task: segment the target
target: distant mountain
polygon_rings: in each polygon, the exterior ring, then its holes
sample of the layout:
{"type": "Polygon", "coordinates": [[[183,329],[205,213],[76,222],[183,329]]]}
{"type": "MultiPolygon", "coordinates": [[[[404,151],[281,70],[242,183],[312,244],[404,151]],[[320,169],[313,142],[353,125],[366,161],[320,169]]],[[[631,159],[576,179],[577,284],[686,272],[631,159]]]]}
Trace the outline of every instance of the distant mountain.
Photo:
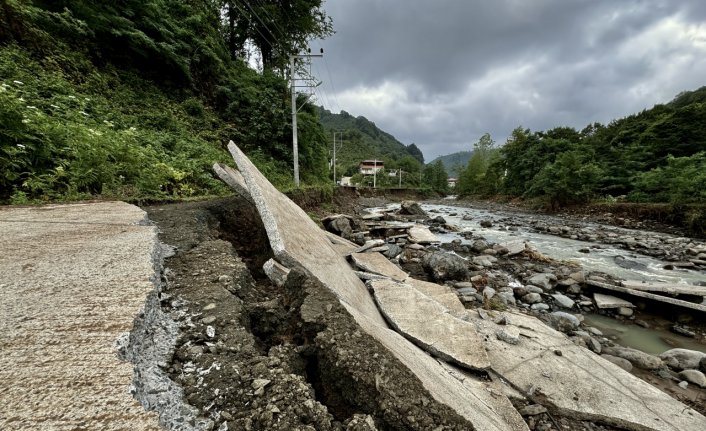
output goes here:
{"type": "Polygon", "coordinates": [[[472,156],[473,152],[471,151],[462,151],[454,153],[448,155],[440,156],[435,159],[429,163],[433,163],[439,160],[441,160],[447,173],[451,177],[458,177],[459,173],[459,169],[463,169],[465,167],[472,156]]]}
{"type": "Polygon", "coordinates": [[[406,145],[400,142],[393,136],[377,127],[375,123],[362,116],[355,117],[345,111],[335,114],[319,106],[319,118],[330,141],[329,147],[332,148],[333,142],[333,131],[342,133],[336,134],[337,148],[337,163],[343,170],[342,174],[350,174],[354,173],[360,161],[368,159],[374,159],[383,160],[387,163],[395,164],[406,156],[413,156],[419,163],[424,164],[423,154],[415,144],[406,145]]]}

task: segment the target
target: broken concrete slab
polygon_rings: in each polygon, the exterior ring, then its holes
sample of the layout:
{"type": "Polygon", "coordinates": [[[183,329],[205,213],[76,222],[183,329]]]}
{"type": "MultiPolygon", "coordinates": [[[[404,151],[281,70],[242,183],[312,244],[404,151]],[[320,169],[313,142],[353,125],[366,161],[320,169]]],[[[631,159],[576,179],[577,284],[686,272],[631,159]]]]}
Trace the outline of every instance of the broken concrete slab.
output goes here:
{"type": "Polygon", "coordinates": [[[447,309],[430,297],[423,294],[408,284],[397,282],[393,280],[372,280],[367,282],[373,292],[381,311],[393,328],[433,355],[442,359],[469,369],[478,370],[487,369],[490,365],[484,350],[482,341],[478,336],[474,325],[454,317],[448,313],[447,309]]]}
{"type": "Polygon", "coordinates": [[[409,239],[412,243],[423,244],[437,243],[441,241],[426,227],[420,225],[416,225],[408,229],[409,239]]]}
{"type": "Polygon", "coordinates": [[[347,256],[360,246],[348,240],[328,231],[324,231],[332,246],[337,253],[342,256],[347,256]]]}
{"type": "Polygon", "coordinates": [[[529,428],[496,383],[479,381],[443,362],[437,360],[393,330],[381,327],[355,309],[344,303],[344,306],[365,331],[393,353],[393,355],[418,377],[424,387],[435,400],[447,405],[471,423],[475,429],[486,431],[528,431],[529,428]]]}
{"type": "Polygon", "coordinates": [[[270,259],[263,264],[263,269],[268,278],[278,287],[282,287],[285,283],[290,270],[277,262],[273,259],[270,259]]]}
{"type": "Polygon", "coordinates": [[[706,312],[706,304],[700,304],[647,292],[631,289],[621,286],[617,286],[607,283],[595,280],[586,280],[586,284],[596,287],[628,294],[639,297],[645,298],[678,306],[703,312],[706,312]]]}
{"type": "Polygon", "coordinates": [[[413,287],[417,290],[435,300],[455,315],[458,313],[464,313],[466,309],[465,308],[459,299],[457,294],[452,288],[448,286],[415,279],[410,277],[405,280],[405,282],[413,287]]]}
{"type": "Polygon", "coordinates": [[[533,317],[519,313],[505,312],[507,323],[519,328],[520,338],[519,344],[513,345],[497,339],[495,334],[501,327],[492,321],[477,318],[474,313],[467,313],[467,319],[475,324],[485,343],[492,370],[516,388],[541,400],[550,411],[582,420],[590,420],[630,430],[678,431],[694,431],[706,429],[706,418],[648,383],[626,372],[618,366],[571,342],[567,337],[533,317]]]}
{"type": "Polygon", "coordinates": [[[700,286],[681,284],[655,283],[649,283],[636,280],[625,280],[621,284],[627,288],[642,291],[655,292],[673,294],[683,294],[701,296],[706,296],[706,286],[700,286]]]}
{"type": "Polygon", "coordinates": [[[214,163],[213,169],[220,179],[237,192],[237,193],[248,201],[254,204],[254,202],[248,190],[244,179],[241,173],[227,165],[220,163],[214,163]]]}
{"type": "Polygon", "coordinates": [[[344,302],[354,307],[381,325],[385,325],[384,321],[363,283],[353,272],[343,257],[333,249],[330,241],[321,230],[302,209],[274,187],[259,171],[238,147],[231,141],[228,148],[245,180],[249,191],[261,216],[272,249],[276,259],[286,266],[302,265],[329,288],[344,302]]]}
{"type": "Polygon", "coordinates": [[[503,247],[508,250],[507,255],[510,256],[516,255],[522,253],[526,248],[526,241],[522,240],[518,240],[516,241],[510,241],[505,243],[499,244],[503,247]]]}
{"type": "Polygon", "coordinates": [[[634,308],[636,306],[630,302],[620,298],[610,295],[602,294],[598,293],[594,293],[594,299],[596,306],[600,309],[608,309],[626,307],[630,308],[634,308]]]}
{"type": "Polygon", "coordinates": [[[373,253],[351,253],[351,259],[356,267],[364,271],[378,274],[386,276],[396,280],[403,281],[408,277],[408,274],[402,270],[380,253],[375,252],[373,253]]]}

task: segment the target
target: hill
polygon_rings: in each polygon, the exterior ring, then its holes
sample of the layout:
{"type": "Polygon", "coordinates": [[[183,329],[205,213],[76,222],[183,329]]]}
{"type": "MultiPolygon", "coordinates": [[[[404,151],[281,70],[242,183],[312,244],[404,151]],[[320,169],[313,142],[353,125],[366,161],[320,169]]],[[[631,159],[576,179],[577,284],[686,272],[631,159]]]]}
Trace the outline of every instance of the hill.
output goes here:
{"type": "Polygon", "coordinates": [[[337,132],[336,141],[341,144],[337,146],[337,168],[342,175],[352,175],[357,171],[357,167],[360,161],[368,159],[378,159],[385,161],[385,166],[395,168],[406,158],[409,164],[411,158],[419,164],[424,164],[424,156],[415,144],[405,145],[390,134],[378,128],[375,123],[362,116],[355,117],[345,111],[335,114],[321,107],[319,107],[319,117],[329,141],[329,155],[332,156],[333,132],[337,132]]]}
{"type": "MultiPolygon", "coordinates": [[[[233,162],[224,146],[232,138],[274,184],[284,189],[292,185],[292,162],[290,111],[287,83],[282,72],[288,68],[288,54],[299,52],[312,37],[324,37],[333,31],[319,0],[297,3],[289,8],[288,15],[297,14],[294,22],[272,3],[253,5],[246,11],[231,2],[224,3],[207,0],[125,0],[117,3],[82,0],[56,1],[6,1],[0,9],[0,203],[19,203],[98,198],[138,200],[176,199],[228,192],[211,171],[213,161],[233,162]],[[267,36],[267,29],[250,15],[266,13],[285,30],[275,38],[267,36]],[[245,45],[261,52],[264,70],[259,72],[247,67],[245,45]]],[[[327,184],[326,136],[315,115],[315,106],[300,103],[299,124],[300,172],[304,184],[327,184]]]]}
{"type": "Polygon", "coordinates": [[[429,163],[434,163],[440,159],[447,173],[451,177],[458,177],[461,170],[465,168],[473,154],[473,151],[462,151],[438,157],[429,163]]]}

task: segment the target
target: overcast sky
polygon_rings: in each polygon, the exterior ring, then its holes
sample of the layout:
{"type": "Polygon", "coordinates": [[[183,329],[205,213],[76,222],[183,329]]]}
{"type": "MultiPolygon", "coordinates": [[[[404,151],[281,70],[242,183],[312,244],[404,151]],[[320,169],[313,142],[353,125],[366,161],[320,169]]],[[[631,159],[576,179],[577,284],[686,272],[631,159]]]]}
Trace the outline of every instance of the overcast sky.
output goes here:
{"type": "Polygon", "coordinates": [[[500,145],[519,124],[536,131],[564,125],[580,129],[594,121],[605,123],[670,100],[678,93],[706,85],[706,0],[327,0],[325,7],[337,33],[325,40],[312,43],[312,49],[324,48],[326,58],[314,60],[313,70],[324,83],[318,90],[318,102],[334,112],[344,110],[355,116],[363,115],[406,144],[417,143],[428,162],[440,155],[469,149],[487,131],[500,145]]]}

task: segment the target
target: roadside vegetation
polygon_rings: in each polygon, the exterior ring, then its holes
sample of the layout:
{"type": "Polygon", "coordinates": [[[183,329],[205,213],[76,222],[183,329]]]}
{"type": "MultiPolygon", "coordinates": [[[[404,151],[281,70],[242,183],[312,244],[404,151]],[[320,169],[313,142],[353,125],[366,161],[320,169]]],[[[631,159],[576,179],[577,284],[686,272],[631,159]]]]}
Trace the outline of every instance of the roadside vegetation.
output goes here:
{"type": "MultiPolygon", "coordinates": [[[[331,22],[320,8],[321,0],[295,0],[282,7],[278,1],[262,0],[247,11],[230,1],[127,0],[116,3],[81,0],[46,1],[5,0],[0,10],[0,202],[25,203],[93,198],[116,198],[132,200],[182,199],[197,196],[226,194],[227,190],[210,170],[214,161],[233,162],[224,147],[232,138],[276,186],[286,191],[292,187],[290,101],[287,83],[287,56],[304,48],[308,39],[332,34],[331,22]],[[261,70],[254,70],[246,64],[250,55],[261,57],[261,70]],[[256,20],[256,16],[269,16],[268,25],[256,20]]],[[[316,188],[327,183],[326,138],[313,105],[305,105],[299,114],[300,167],[303,185],[316,188]]]]}

